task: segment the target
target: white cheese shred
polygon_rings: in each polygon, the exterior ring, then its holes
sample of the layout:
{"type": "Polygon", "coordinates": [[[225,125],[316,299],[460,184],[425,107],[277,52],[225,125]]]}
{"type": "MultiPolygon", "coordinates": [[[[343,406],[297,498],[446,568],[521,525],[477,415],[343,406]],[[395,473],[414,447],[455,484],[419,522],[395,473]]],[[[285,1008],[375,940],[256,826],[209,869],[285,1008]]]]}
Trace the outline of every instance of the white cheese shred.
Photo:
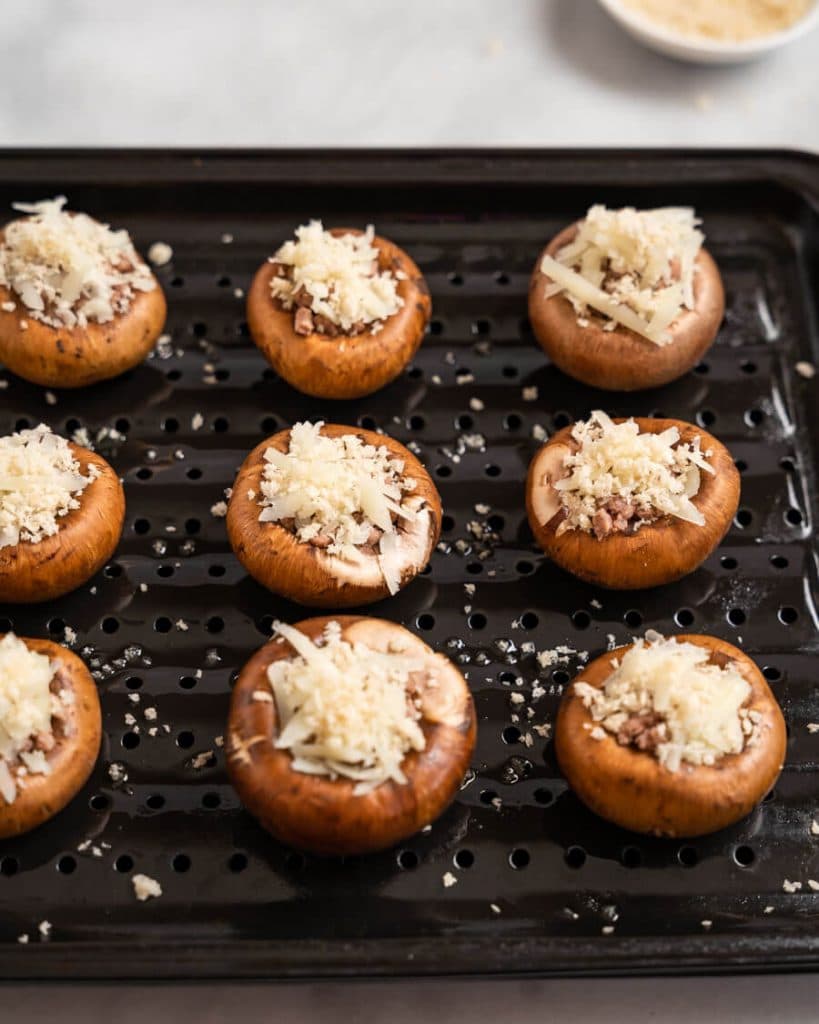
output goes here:
{"type": "Polygon", "coordinates": [[[580,448],[564,457],[562,478],[552,481],[553,488],[558,492],[565,517],[556,530],[558,535],[568,530],[594,531],[599,535],[630,529],[667,515],[702,526],[706,521],[691,499],[700,491],[701,471],[715,474],[708,460],[711,451],[701,452],[699,435],[690,443],[681,443],[678,428],[673,426],[659,433],[641,432],[633,418],[616,424],[602,410],[595,410],[589,420],[576,423],[570,435],[580,448]]]}
{"type": "Polygon", "coordinates": [[[137,293],[152,291],[157,284],[135,250],[126,230],[114,231],[83,213],[70,214],[63,209],[67,198],[60,196],[52,200],[12,204],[15,210],[29,215],[6,226],[0,250],[0,284],[16,294],[31,317],[53,327],[85,327],[90,321],[103,324],[128,311],[137,293]]]}
{"type": "Polygon", "coordinates": [[[600,689],[580,680],[574,683],[574,693],[581,699],[600,731],[592,730],[592,738],[601,739],[607,733],[615,735],[621,744],[652,752],[663,766],[672,772],[678,771],[683,762],[692,765],[714,765],[725,755],[738,754],[757,741],[760,713],[746,707],[752,695],[752,687],[732,661],[723,666],[711,662],[709,650],[686,641],[682,643],[649,630],[644,639],[637,640],[615,665],[613,671],[600,689]]]}
{"type": "Polygon", "coordinates": [[[58,532],[59,518],[80,507],[80,496],[87,486],[101,474],[95,464],[88,464],[87,476],[80,473],[80,465],[67,441],[54,433],[45,424],[0,438],[0,549],[25,541],[36,543],[58,532]]]}
{"type": "Polygon", "coordinates": [[[269,447],[264,454],[265,464],[260,489],[260,522],[288,522],[299,541],[353,563],[359,562],[366,548],[378,557],[380,570],[391,594],[398,592],[401,576],[399,522],[419,519],[423,502],[407,500],[417,485],[415,480],[404,475],[404,461],[396,458],[385,447],[366,444],[355,433],[332,438],[322,433],[323,422],[312,423],[295,424],[291,429],[288,453],[269,447]]]}
{"type": "Polygon", "coordinates": [[[378,270],[379,251],[374,244],[374,228],[370,225],[363,234],[346,234],[337,237],[324,229],[321,222],[315,220],[298,228],[295,240],[288,240],[275,253],[272,261],[288,270],[288,277],[274,276],[271,280],[271,293],[286,311],[302,305],[315,317],[321,318],[344,333],[355,333],[364,327],[379,324],[397,312],[405,304],[398,292],[398,277],[390,271],[378,270]]]}
{"type": "Polygon", "coordinates": [[[426,742],[422,728],[419,689],[429,679],[424,660],[404,654],[375,650],[364,643],[344,641],[339,623],[331,621],[317,644],[292,626],[276,622],[273,630],[293,647],[297,656],[272,662],[267,673],[275,698],[280,730],[274,745],[290,752],[294,771],[355,780],[354,794],[361,795],[390,780],[403,785],[407,780],[401,765],[408,752],[424,750],[426,742]]]}
{"type": "Polygon", "coordinates": [[[49,774],[50,766],[44,751],[53,748],[52,714],[59,711],[60,698],[49,689],[56,669],[47,656],[30,650],[24,642],[12,633],[6,633],[0,641],[0,798],[10,805],[15,799],[22,780],[28,774],[49,774]]]}
{"type": "Polygon", "coordinates": [[[546,290],[547,297],[564,291],[574,307],[581,326],[587,326],[588,306],[607,317],[606,329],[612,329],[620,324],[659,346],[673,342],[669,327],[683,312],[694,308],[694,281],[697,257],[705,237],[697,227],[700,222],[692,208],[671,207],[642,211],[629,207],[613,210],[599,204],[591,207],[579,225],[575,237],[554,256],[544,255],[540,269],[555,283],[546,290]]]}
{"type": "Polygon", "coordinates": [[[139,902],[144,902],[151,898],[157,898],[161,896],[163,891],[159,882],[151,877],[141,873],[132,876],[132,884],[136,898],[139,902]]]}

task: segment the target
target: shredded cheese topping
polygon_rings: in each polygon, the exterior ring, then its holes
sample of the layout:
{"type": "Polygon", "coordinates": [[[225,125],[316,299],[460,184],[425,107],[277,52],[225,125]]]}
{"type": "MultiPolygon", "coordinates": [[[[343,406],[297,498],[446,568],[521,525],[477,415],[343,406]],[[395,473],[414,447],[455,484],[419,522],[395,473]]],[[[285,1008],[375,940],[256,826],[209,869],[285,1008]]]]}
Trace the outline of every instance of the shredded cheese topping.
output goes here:
{"type": "Polygon", "coordinates": [[[51,693],[50,686],[56,668],[45,655],[30,650],[25,643],[11,632],[0,638],[0,796],[9,804],[15,800],[19,782],[27,773],[46,774],[51,770],[44,752],[53,746],[52,715],[59,709],[60,697],[51,693]]]}
{"type": "Polygon", "coordinates": [[[673,0],[624,0],[626,6],[669,30],[685,35],[724,42],[738,42],[772,34],[787,29],[805,16],[811,6],[811,0],[719,0],[718,4],[710,0],[688,0],[683,4],[673,0]]]}
{"type": "Polygon", "coordinates": [[[48,426],[41,424],[37,428],[25,430],[0,438],[0,549],[24,541],[35,543],[59,531],[59,518],[80,507],[80,496],[87,486],[100,476],[100,470],[95,464],[88,464],[86,476],[80,472],[80,465],[66,439],[52,433],[48,426]]]}
{"type": "Polygon", "coordinates": [[[382,573],[391,593],[397,592],[400,584],[400,567],[397,563],[399,520],[416,520],[421,512],[421,501],[408,504],[407,497],[417,486],[415,479],[404,476],[404,462],[392,456],[387,448],[364,443],[355,433],[330,438],[322,433],[323,421],[313,424],[305,422],[292,426],[287,454],[270,447],[264,453],[265,464],[261,485],[259,520],[263,522],[283,522],[291,527],[297,539],[348,561],[357,563],[363,557],[361,548],[367,548],[378,557],[382,573]]]}
{"type": "Polygon", "coordinates": [[[693,765],[714,765],[723,755],[740,753],[757,740],[760,713],[745,706],[751,698],[752,687],[732,661],[723,667],[711,662],[708,649],[648,631],[644,640],[640,639],[624,654],[621,661],[613,660],[614,670],[601,689],[579,680],[574,685],[574,691],[599,726],[590,733],[594,739],[603,739],[606,733],[615,734],[622,745],[646,738],[638,747],[653,753],[664,767],[675,773],[683,762],[693,765]]]}
{"type": "Polygon", "coordinates": [[[555,283],[547,289],[547,297],[564,291],[574,307],[581,325],[587,326],[588,306],[609,318],[603,329],[611,330],[622,325],[660,346],[670,343],[674,339],[668,329],[684,310],[694,308],[694,281],[696,259],[704,240],[694,209],[671,207],[642,211],[629,207],[611,211],[602,205],[593,205],[580,223],[575,237],[553,257],[544,255],[540,269],[555,283]]]}
{"type": "Polygon", "coordinates": [[[641,432],[633,418],[616,424],[601,410],[596,410],[589,419],[575,424],[570,434],[580,448],[563,459],[564,476],[550,484],[558,492],[565,517],[557,528],[556,534],[575,529],[597,532],[598,536],[626,528],[621,521],[624,517],[629,531],[663,516],[669,515],[702,526],[706,519],[691,500],[700,490],[700,471],[715,473],[708,460],[711,451],[701,452],[699,435],[690,443],[681,443],[678,428],[671,427],[660,433],[641,432]],[[612,523],[601,522],[601,512],[612,519],[612,523]]]}
{"type": "Polygon", "coordinates": [[[267,673],[275,698],[280,730],[274,746],[290,751],[294,771],[356,780],[355,795],[363,794],[390,780],[403,784],[408,782],[401,766],[407,752],[424,750],[426,741],[419,722],[422,716],[419,688],[428,683],[426,666],[421,659],[404,654],[376,650],[361,642],[350,643],[342,638],[340,623],[331,621],[317,644],[292,626],[276,622],[273,629],[297,651],[297,657],[272,662],[267,673]]]}
{"type": "Polygon", "coordinates": [[[136,252],[126,230],[114,231],[85,214],[70,214],[63,209],[67,198],[60,196],[52,200],[13,204],[13,209],[31,215],[7,225],[0,251],[0,284],[16,294],[29,316],[53,327],[85,327],[89,322],[106,323],[129,310],[137,292],[148,292],[156,287],[153,277],[136,252]]]}
{"type": "Polygon", "coordinates": [[[288,311],[301,304],[300,298],[313,314],[336,326],[344,333],[354,333],[366,326],[379,324],[398,311],[405,304],[398,292],[398,277],[389,270],[381,271],[378,267],[379,250],[373,244],[374,230],[371,224],[363,234],[348,234],[337,237],[323,229],[321,221],[312,221],[296,229],[296,241],[288,240],[275,253],[272,261],[288,269],[288,277],[274,276],[271,280],[272,295],[288,311]]]}

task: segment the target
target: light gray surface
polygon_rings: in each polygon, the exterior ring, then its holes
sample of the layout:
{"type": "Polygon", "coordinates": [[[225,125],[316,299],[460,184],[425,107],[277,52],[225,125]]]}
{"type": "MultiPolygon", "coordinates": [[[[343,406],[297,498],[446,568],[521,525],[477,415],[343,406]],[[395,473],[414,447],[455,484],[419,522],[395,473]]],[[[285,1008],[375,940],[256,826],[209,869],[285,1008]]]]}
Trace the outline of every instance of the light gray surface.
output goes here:
{"type": "Polygon", "coordinates": [[[7,144],[384,145],[436,144],[515,145],[763,145],[819,148],[817,70],[819,32],[761,62],[743,68],[705,69],[675,63],[638,47],[590,0],[339,0],[322,3],[317,0],[203,0],[172,3],[167,0],[4,0],[0,140],[7,144]]]}
{"type": "MultiPolygon", "coordinates": [[[[6,145],[583,145],[783,146],[819,149],[819,36],[815,35],[764,62],[745,68],[704,70],[672,63],[645,51],[621,34],[591,0],[348,0],[299,2],[128,0],[5,0],[0,71],[0,142],[6,145]]],[[[482,1024],[507,1020],[518,1024],[570,1017],[574,1024],[649,1021],[709,1022],[816,1021],[819,983],[813,975],[769,978],[535,982],[457,981],[330,985],[6,986],[3,1011],[18,1024],[115,1020],[120,1024],[206,1024],[240,1017],[244,1023],[349,1020],[482,1024]]]]}
{"type": "Polygon", "coordinates": [[[85,1024],[220,1024],[225,1021],[247,1024],[323,1024],[327,1022],[405,1024],[541,1024],[569,1021],[573,1024],[757,1024],[816,1024],[819,983],[814,975],[747,978],[600,980],[511,981],[491,980],[394,982],[298,985],[218,984],[141,987],[117,985],[72,987],[12,986],[0,993],[8,997],[9,1017],[17,1024],[85,1024]]]}

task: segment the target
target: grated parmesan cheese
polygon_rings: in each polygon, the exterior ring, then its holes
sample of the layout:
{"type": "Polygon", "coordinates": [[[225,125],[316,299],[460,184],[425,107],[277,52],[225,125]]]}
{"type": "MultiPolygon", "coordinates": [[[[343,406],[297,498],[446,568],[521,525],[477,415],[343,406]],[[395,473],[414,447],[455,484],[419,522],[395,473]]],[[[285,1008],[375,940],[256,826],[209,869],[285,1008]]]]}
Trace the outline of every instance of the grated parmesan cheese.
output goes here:
{"type": "Polygon", "coordinates": [[[734,43],[772,34],[786,29],[805,16],[811,5],[811,0],[721,0],[717,4],[710,0],[686,0],[685,4],[670,0],[624,0],[625,6],[667,29],[685,36],[734,43]]]}
{"type": "MultiPolygon", "coordinates": [[[[296,229],[296,240],[288,240],[276,252],[272,261],[287,269],[288,277],[274,276],[271,280],[271,294],[287,311],[300,306],[346,334],[357,333],[362,329],[381,323],[400,309],[404,303],[398,292],[398,278],[390,271],[380,271],[378,267],[379,252],[373,243],[374,230],[371,224],[363,234],[348,234],[337,237],[324,229],[320,221],[313,221],[296,229]]],[[[320,320],[316,329],[323,328],[320,320]]]]}
{"type": "Polygon", "coordinates": [[[352,563],[360,563],[368,548],[377,557],[381,573],[391,594],[400,588],[402,545],[397,524],[399,520],[423,528],[424,540],[428,534],[429,514],[422,499],[410,496],[417,486],[415,479],[404,476],[404,461],[393,456],[386,447],[367,444],[353,433],[332,438],[321,433],[323,422],[294,424],[290,433],[288,452],[283,453],[272,447],[266,450],[259,502],[261,522],[286,522],[298,540],[352,563]]]}
{"type": "Polygon", "coordinates": [[[80,467],[66,439],[52,433],[49,427],[42,425],[0,438],[0,548],[16,544],[21,540],[35,543],[56,533],[59,528],[58,519],[80,506],[79,495],[100,474],[96,465],[89,465],[87,477],[80,474],[80,467]]]}
{"type": "Polygon", "coordinates": [[[671,427],[661,433],[641,432],[637,423],[632,419],[616,424],[602,411],[596,410],[589,419],[575,424],[570,435],[581,447],[563,459],[564,476],[550,484],[558,492],[565,517],[556,530],[557,535],[572,529],[593,531],[599,536],[632,529],[663,516],[670,515],[701,526],[705,524],[704,517],[691,500],[700,490],[700,470],[715,474],[707,459],[711,451],[701,452],[699,436],[691,443],[681,443],[678,428],[671,427]]]}
{"type": "Polygon", "coordinates": [[[291,751],[293,771],[356,780],[355,795],[363,794],[390,780],[403,785],[407,780],[400,766],[407,752],[424,750],[426,741],[419,723],[422,716],[418,687],[429,677],[423,659],[404,654],[376,650],[363,643],[343,640],[338,622],[329,623],[318,644],[293,627],[276,621],[273,630],[294,648],[297,657],[272,662],[267,673],[275,698],[280,727],[275,747],[291,751]]]}
{"type": "Polygon", "coordinates": [[[137,292],[151,292],[156,286],[154,279],[134,248],[126,230],[114,231],[83,213],[70,214],[63,209],[67,199],[60,196],[52,200],[13,204],[14,209],[29,215],[6,226],[0,250],[0,284],[15,292],[31,317],[53,327],[85,327],[89,322],[106,323],[129,310],[137,292]]]}
{"type": "MultiPolygon", "coordinates": [[[[644,640],[640,639],[625,653],[600,689],[580,680],[574,683],[574,691],[589,711],[594,722],[624,745],[635,744],[640,749],[650,750],[662,765],[672,772],[679,770],[682,762],[694,765],[713,765],[726,754],[738,754],[755,742],[760,714],[745,707],[751,696],[751,686],[732,661],[723,667],[710,662],[708,649],[648,631],[644,640]],[[640,734],[630,727],[635,725],[654,733],[649,743],[642,743],[640,734]]],[[[601,738],[592,731],[593,738],[601,738]]]]}
{"type": "Polygon", "coordinates": [[[56,670],[47,656],[30,650],[24,642],[12,633],[6,633],[0,641],[0,795],[7,804],[12,804],[17,794],[18,785],[16,779],[19,773],[49,774],[50,766],[42,750],[53,746],[52,715],[60,709],[60,697],[51,693],[50,686],[56,670]]]}
{"type": "Polygon", "coordinates": [[[700,222],[691,208],[671,207],[642,211],[629,207],[612,211],[601,205],[593,205],[580,223],[575,237],[554,256],[544,255],[540,270],[554,282],[547,290],[547,297],[565,291],[580,320],[585,319],[589,306],[609,319],[604,329],[613,329],[619,323],[661,347],[674,339],[668,329],[684,310],[694,308],[694,287],[695,263],[705,236],[696,228],[700,222]]]}

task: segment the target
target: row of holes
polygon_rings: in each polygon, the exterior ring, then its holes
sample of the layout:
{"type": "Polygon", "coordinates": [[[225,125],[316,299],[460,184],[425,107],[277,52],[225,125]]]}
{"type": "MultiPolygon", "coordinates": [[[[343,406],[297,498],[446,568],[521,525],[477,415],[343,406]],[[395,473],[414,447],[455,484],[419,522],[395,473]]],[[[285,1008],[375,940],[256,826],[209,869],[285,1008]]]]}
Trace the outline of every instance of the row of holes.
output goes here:
{"type": "MultiPolygon", "coordinates": [[[[799,620],[799,611],[791,606],[781,606],[777,612],[777,618],[782,624],[791,625],[799,620]]],[[[516,619],[522,629],[528,632],[538,627],[540,619],[536,613],[529,610],[516,619]]],[[[582,630],[589,628],[593,620],[587,611],[580,609],[571,614],[570,618],[575,628],[582,630]]],[[[681,627],[689,627],[695,622],[695,614],[691,609],[683,608],[674,613],[674,622],[681,627]]],[[[480,611],[469,614],[467,624],[472,630],[481,631],[488,626],[488,617],[480,611]]],[[[416,627],[424,633],[435,629],[437,619],[432,613],[424,613],[416,618],[416,627]]],[[[174,621],[169,616],[158,616],[153,623],[153,630],[161,634],[170,633],[174,628],[174,621]]],[[[643,615],[634,608],[624,613],[623,621],[630,629],[638,629],[643,623],[643,615]]],[[[225,620],[220,616],[211,616],[204,623],[205,630],[211,634],[221,633],[225,627],[225,620]]],[[[113,616],[106,616],[100,623],[102,631],[110,635],[115,634],[120,628],[120,620],[113,616]]],[[[737,627],[746,621],[746,614],[742,608],[731,608],[726,614],[726,620],[737,627]]],[[[51,635],[62,635],[67,627],[63,619],[56,617],[48,620],[47,627],[51,635]]],[[[257,620],[256,626],[261,635],[270,635],[274,617],[267,615],[257,620]]],[[[13,619],[3,616],[0,620],[0,632],[10,632],[14,629],[13,619]]]]}
{"type": "MultiPolygon", "coordinates": [[[[565,850],[564,861],[572,869],[581,869],[587,861],[587,851],[580,845],[571,845],[565,850]]],[[[636,846],[625,846],[620,853],[620,861],[623,866],[632,869],[640,867],[644,861],[642,851],[636,846]]],[[[516,847],[511,850],[507,858],[509,866],[516,870],[522,870],[531,863],[531,854],[525,847],[516,847]]],[[[750,867],[756,859],[755,851],[750,846],[743,844],[734,848],[731,856],[739,867],[750,867]]],[[[681,867],[694,868],[700,860],[696,848],[687,845],[678,848],[676,858],[681,867]]],[[[415,870],[422,860],[414,850],[404,849],[397,853],[396,860],[399,867],[404,870],[415,870]]],[[[475,854],[465,847],[454,854],[452,860],[455,867],[467,871],[475,864],[475,854]]],[[[240,873],[248,867],[249,861],[245,854],[237,851],[227,859],[227,868],[234,873],[240,873]]],[[[307,865],[307,857],[296,851],[292,851],[285,857],[285,867],[290,871],[301,870],[307,865]]],[[[191,857],[183,852],[172,856],[171,867],[176,873],[187,873],[192,867],[191,857]]],[[[11,855],[0,859],[0,874],[9,877],[18,873],[20,866],[19,860],[11,855]]],[[[64,855],[57,860],[56,868],[61,874],[70,875],[76,871],[78,863],[73,855],[64,855]]],[[[127,854],[121,854],[115,860],[113,866],[118,873],[129,873],[135,866],[134,858],[127,854]]]]}
{"type": "MultiPolygon", "coordinates": [[[[575,628],[582,630],[589,628],[593,620],[591,614],[582,608],[570,614],[570,618],[575,628]]],[[[799,611],[791,606],[780,606],[777,612],[777,617],[781,623],[788,625],[795,623],[799,617],[799,611]]],[[[694,612],[690,609],[684,608],[678,610],[674,615],[674,622],[683,628],[692,625],[695,620],[694,612]]],[[[416,618],[416,625],[419,630],[427,632],[435,628],[437,618],[431,613],[424,613],[416,618]]],[[[643,624],[643,615],[635,609],[630,609],[623,616],[624,623],[631,628],[637,628],[643,624]]],[[[517,621],[524,630],[533,630],[539,623],[539,617],[533,612],[525,612],[517,621]]],[[[482,630],[487,626],[487,618],[483,613],[474,612],[466,620],[471,629],[482,630]]],[[[747,617],[741,608],[732,608],[725,614],[728,621],[734,625],[741,625],[747,617]]]]}
{"type": "MultiPolygon", "coordinates": [[[[0,874],[9,877],[16,875],[20,868],[20,863],[17,857],[6,856],[0,859],[0,874]]],[[[227,866],[230,871],[236,873],[244,871],[248,865],[248,858],[244,853],[236,852],[227,859],[227,866]]],[[[76,871],[78,864],[77,859],[71,855],[64,855],[57,860],[56,868],[61,874],[70,875],[76,871]]],[[[178,873],[185,873],[189,871],[192,865],[191,859],[187,854],[178,853],[171,860],[171,868],[178,873]]],[[[117,857],[114,863],[114,869],[121,873],[128,873],[135,867],[134,859],[129,854],[124,854],[117,857]]]]}
{"type": "MultiPolygon", "coordinates": [[[[140,733],[133,731],[129,731],[122,734],[121,743],[124,748],[128,750],[134,750],[140,745],[141,739],[140,733]]],[[[191,731],[185,730],[177,735],[175,739],[176,746],[186,750],[192,748],[195,742],[195,736],[191,731]]],[[[215,763],[215,755],[211,762],[205,766],[212,767],[215,763]]],[[[96,806],[92,809],[99,809],[96,806]]]]}

